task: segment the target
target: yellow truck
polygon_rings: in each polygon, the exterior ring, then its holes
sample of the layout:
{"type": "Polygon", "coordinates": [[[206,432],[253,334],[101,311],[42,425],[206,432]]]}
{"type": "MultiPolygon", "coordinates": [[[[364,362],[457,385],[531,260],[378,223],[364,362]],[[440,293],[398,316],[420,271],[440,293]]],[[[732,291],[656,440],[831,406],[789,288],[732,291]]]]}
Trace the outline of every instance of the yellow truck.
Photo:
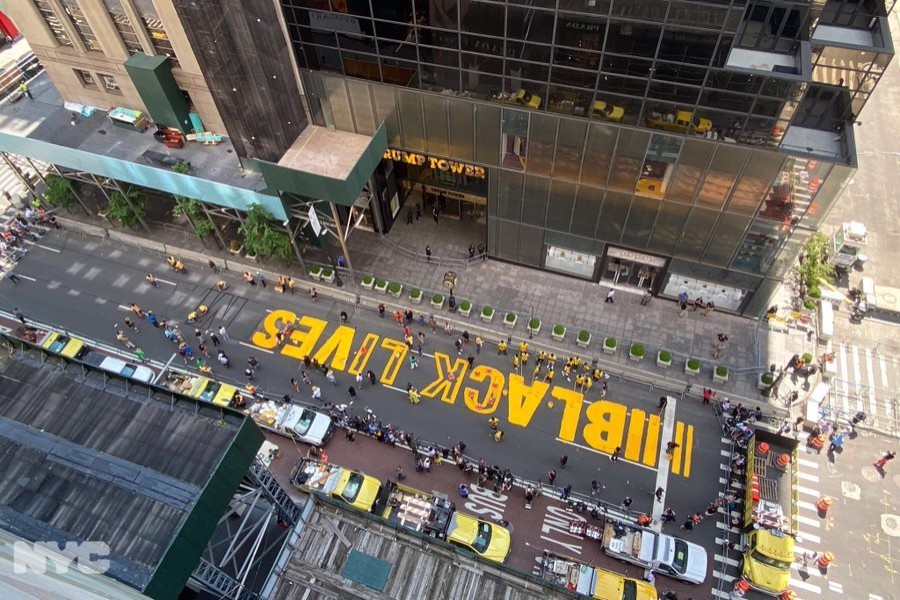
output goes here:
{"type": "Polygon", "coordinates": [[[223,407],[229,407],[237,394],[237,389],[233,386],[212,380],[206,377],[170,370],[166,375],[167,386],[173,390],[197,399],[223,407]]]}
{"type": "Polygon", "coordinates": [[[658,593],[654,586],[648,582],[626,577],[613,572],[580,563],[570,558],[545,551],[540,560],[540,578],[595,600],[658,600],[658,593]]]}
{"type": "Polygon", "coordinates": [[[711,120],[700,117],[695,117],[690,111],[663,112],[651,111],[645,119],[645,124],[650,127],[678,133],[690,133],[700,135],[704,135],[712,129],[712,124],[711,120]]]}
{"type": "Polygon", "coordinates": [[[295,467],[290,480],[294,486],[301,490],[321,493],[343,501],[355,509],[366,512],[372,512],[380,494],[382,486],[378,479],[332,464],[313,459],[304,459],[295,467]]]}
{"type": "Polygon", "coordinates": [[[795,465],[798,457],[798,441],[758,429],[748,441],[745,482],[742,575],[753,589],[771,596],[778,596],[789,588],[790,568],[794,560],[795,537],[798,530],[798,472],[795,465]]]}
{"type": "Polygon", "coordinates": [[[383,488],[373,512],[393,524],[443,540],[471,551],[484,559],[503,564],[511,549],[511,534],[505,527],[481,520],[456,510],[455,504],[445,497],[417,490],[389,480],[383,488]]]}
{"type": "Polygon", "coordinates": [[[67,358],[79,359],[86,353],[88,349],[82,341],[56,332],[49,332],[41,343],[41,347],[52,353],[61,355],[67,358]]]}

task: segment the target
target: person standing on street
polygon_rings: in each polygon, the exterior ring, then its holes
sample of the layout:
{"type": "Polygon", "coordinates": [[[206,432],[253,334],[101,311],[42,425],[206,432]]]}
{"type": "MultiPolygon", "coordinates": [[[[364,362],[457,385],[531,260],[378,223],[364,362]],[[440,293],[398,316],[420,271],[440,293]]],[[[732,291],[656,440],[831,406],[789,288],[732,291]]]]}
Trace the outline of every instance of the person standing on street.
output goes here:
{"type": "Polygon", "coordinates": [[[436,225],[439,224],[439,211],[437,207],[433,207],[432,214],[434,221],[436,225]]]}
{"type": "Polygon", "coordinates": [[[31,100],[34,99],[33,95],[28,86],[23,80],[19,87],[19,91],[31,100]]]}
{"type": "MultiPolygon", "coordinates": [[[[225,327],[224,326],[220,326],[218,330],[218,334],[222,341],[226,342],[230,341],[230,338],[227,332],[225,327]]],[[[218,345],[214,340],[214,343],[217,347],[218,345]]]]}
{"type": "Polygon", "coordinates": [[[431,251],[430,245],[426,245],[425,249],[426,259],[427,262],[430,262],[432,254],[432,249],[431,251]]]}
{"type": "Polygon", "coordinates": [[[621,447],[617,446],[614,450],[612,454],[610,455],[609,460],[612,462],[617,462],[619,459],[621,451],[621,447]]]}
{"type": "Polygon", "coordinates": [[[548,475],[549,485],[553,485],[555,480],[557,476],[557,471],[554,469],[550,469],[547,474],[548,475]]]}
{"type": "Polygon", "coordinates": [[[14,313],[16,317],[23,325],[27,324],[27,320],[26,317],[22,311],[17,307],[14,308],[14,313]]]}
{"type": "Polygon", "coordinates": [[[879,471],[883,471],[885,464],[889,461],[894,459],[896,455],[896,451],[887,451],[882,454],[882,457],[875,461],[873,464],[879,471]]]}
{"type": "Polygon", "coordinates": [[[607,294],[606,296],[605,303],[614,303],[614,299],[615,291],[614,289],[610,289],[607,294]]]}
{"type": "Polygon", "coordinates": [[[562,454],[559,459],[560,465],[563,470],[566,466],[568,461],[568,457],[567,454],[562,454]]]}

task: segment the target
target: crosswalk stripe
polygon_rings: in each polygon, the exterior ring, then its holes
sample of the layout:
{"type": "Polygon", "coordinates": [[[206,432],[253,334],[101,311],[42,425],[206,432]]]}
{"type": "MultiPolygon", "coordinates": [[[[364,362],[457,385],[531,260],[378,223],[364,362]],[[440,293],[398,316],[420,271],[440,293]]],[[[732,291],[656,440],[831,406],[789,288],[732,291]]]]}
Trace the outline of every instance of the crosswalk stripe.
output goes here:
{"type": "Polygon", "coordinates": [[[821,587],[810,584],[798,579],[790,578],[789,582],[791,587],[799,589],[804,590],[817,594],[821,594],[821,587]]]}
{"type": "Polygon", "coordinates": [[[818,497],[819,493],[818,491],[807,487],[798,485],[798,491],[803,494],[809,495],[814,497],[818,497]]]}
{"type": "Polygon", "coordinates": [[[804,458],[798,458],[798,464],[806,468],[816,469],[820,468],[819,467],[818,463],[809,460],[804,458]]]}
{"type": "Polygon", "coordinates": [[[718,571],[714,570],[712,575],[717,578],[725,581],[730,583],[736,579],[736,577],[722,573],[718,571]]]}
{"type": "Polygon", "coordinates": [[[721,598],[725,600],[729,600],[732,597],[730,591],[721,591],[715,588],[711,590],[712,595],[717,598],[721,598]]]}
{"type": "Polygon", "coordinates": [[[874,372],[873,358],[869,349],[865,348],[865,357],[867,380],[869,384],[868,388],[869,406],[869,413],[874,415],[877,414],[877,409],[875,389],[874,372]]]}
{"type": "Polygon", "coordinates": [[[798,507],[807,510],[812,511],[818,513],[818,510],[813,503],[804,501],[797,501],[798,507]]]}
{"type": "Polygon", "coordinates": [[[857,345],[852,346],[853,369],[854,375],[853,380],[856,385],[855,395],[856,401],[856,411],[864,411],[864,406],[859,391],[860,391],[861,373],[860,364],[859,349],[857,345]]]}
{"type": "Polygon", "coordinates": [[[841,343],[838,348],[838,355],[841,374],[845,376],[841,378],[839,388],[839,394],[841,398],[843,406],[843,410],[846,412],[850,412],[848,392],[848,385],[846,380],[848,373],[846,345],[841,343]]]}
{"type": "Polygon", "coordinates": [[[809,474],[802,471],[798,471],[798,478],[807,481],[809,481],[817,484],[820,480],[818,476],[809,474]]]}
{"type": "Polygon", "coordinates": [[[804,542],[809,542],[815,544],[821,543],[821,538],[818,536],[804,531],[797,534],[804,542]]]}
{"type": "Polygon", "coordinates": [[[736,560],[723,556],[715,553],[714,558],[717,562],[724,563],[729,566],[735,567],[736,568],[740,566],[740,562],[736,560]]]}
{"type": "Polygon", "coordinates": [[[800,523],[816,528],[821,528],[821,522],[815,519],[801,515],[798,515],[797,519],[800,523]]]}

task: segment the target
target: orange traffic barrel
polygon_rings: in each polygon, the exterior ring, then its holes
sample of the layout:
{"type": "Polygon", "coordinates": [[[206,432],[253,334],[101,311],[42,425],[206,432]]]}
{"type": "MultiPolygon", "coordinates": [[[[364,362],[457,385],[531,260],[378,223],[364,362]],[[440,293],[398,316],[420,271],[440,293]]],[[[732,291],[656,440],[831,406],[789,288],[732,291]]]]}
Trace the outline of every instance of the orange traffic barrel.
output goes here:
{"type": "Polygon", "coordinates": [[[826,552],[819,555],[816,562],[821,569],[826,569],[834,560],[834,556],[832,552],[826,552]]]}
{"type": "Polygon", "coordinates": [[[779,596],[779,600],[796,600],[797,597],[795,592],[792,590],[788,589],[779,596]]]}
{"type": "Polygon", "coordinates": [[[769,450],[769,445],[765,442],[761,442],[757,445],[756,452],[759,456],[763,456],[767,454],[769,450]]]}
{"type": "Polygon", "coordinates": [[[790,464],[791,460],[789,455],[785,453],[781,453],[776,460],[776,465],[780,468],[784,469],[790,464]]]}
{"type": "Polygon", "coordinates": [[[748,582],[742,578],[735,581],[734,590],[736,592],[744,593],[750,590],[750,586],[748,582]]]}
{"type": "Polygon", "coordinates": [[[816,507],[820,514],[824,516],[824,515],[834,503],[834,499],[828,496],[822,496],[817,500],[816,507]]]}
{"type": "Polygon", "coordinates": [[[818,450],[822,449],[826,440],[825,436],[821,435],[817,435],[819,436],[814,437],[809,440],[809,445],[815,449],[818,450]]]}

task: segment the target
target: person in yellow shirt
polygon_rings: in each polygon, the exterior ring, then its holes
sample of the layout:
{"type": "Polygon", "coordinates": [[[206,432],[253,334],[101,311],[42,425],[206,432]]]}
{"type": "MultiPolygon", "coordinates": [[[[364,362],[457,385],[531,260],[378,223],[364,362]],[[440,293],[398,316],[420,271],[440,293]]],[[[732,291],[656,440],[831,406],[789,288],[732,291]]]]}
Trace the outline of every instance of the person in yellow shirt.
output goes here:
{"type": "Polygon", "coordinates": [[[526,351],[521,354],[521,360],[523,367],[527,366],[530,357],[528,352],[526,351]]]}
{"type": "Polygon", "coordinates": [[[566,378],[567,381],[571,381],[570,375],[571,373],[571,369],[570,364],[567,363],[563,368],[563,374],[566,378]]]}
{"type": "Polygon", "coordinates": [[[501,340],[498,344],[498,355],[507,355],[508,347],[508,345],[506,341],[501,340]]]}
{"type": "Polygon", "coordinates": [[[553,369],[549,368],[544,378],[544,382],[547,383],[552,383],[555,373],[553,369]]]}
{"type": "Polygon", "coordinates": [[[585,386],[586,388],[584,393],[586,394],[590,392],[591,389],[593,384],[593,380],[589,377],[585,377],[585,386]]]}
{"type": "Polygon", "coordinates": [[[579,374],[579,375],[576,376],[574,389],[578,390],[582,390],[584,386],[584,380],[583,376],[579,374]]]}
{"type": "Polygon", "coordinates": [[[557,359],[556,355],[553,353],[551,353],[548,358],[548,363],[550,368],[555,368],[555,364],[557,359]]]}
{"type": "Polygon", "coordinates": [[[528,347],[529,347],[527,342],[524,341],[520,343],[519,349],[520,353],[525,353],[528,351],[528,347]]]}
{"type": "Polygon", "coordinates": [[[540,374],[541,368],[540,364],[537,364],[534,369],[533,372],[532,382],[534,382],[540,374]]]}
{"type": "Polygon", "coordinates": [[[514,356],[513,363],[515,371],[518,372],[519,366],[519,355],[517,352],[514,356]]]}

